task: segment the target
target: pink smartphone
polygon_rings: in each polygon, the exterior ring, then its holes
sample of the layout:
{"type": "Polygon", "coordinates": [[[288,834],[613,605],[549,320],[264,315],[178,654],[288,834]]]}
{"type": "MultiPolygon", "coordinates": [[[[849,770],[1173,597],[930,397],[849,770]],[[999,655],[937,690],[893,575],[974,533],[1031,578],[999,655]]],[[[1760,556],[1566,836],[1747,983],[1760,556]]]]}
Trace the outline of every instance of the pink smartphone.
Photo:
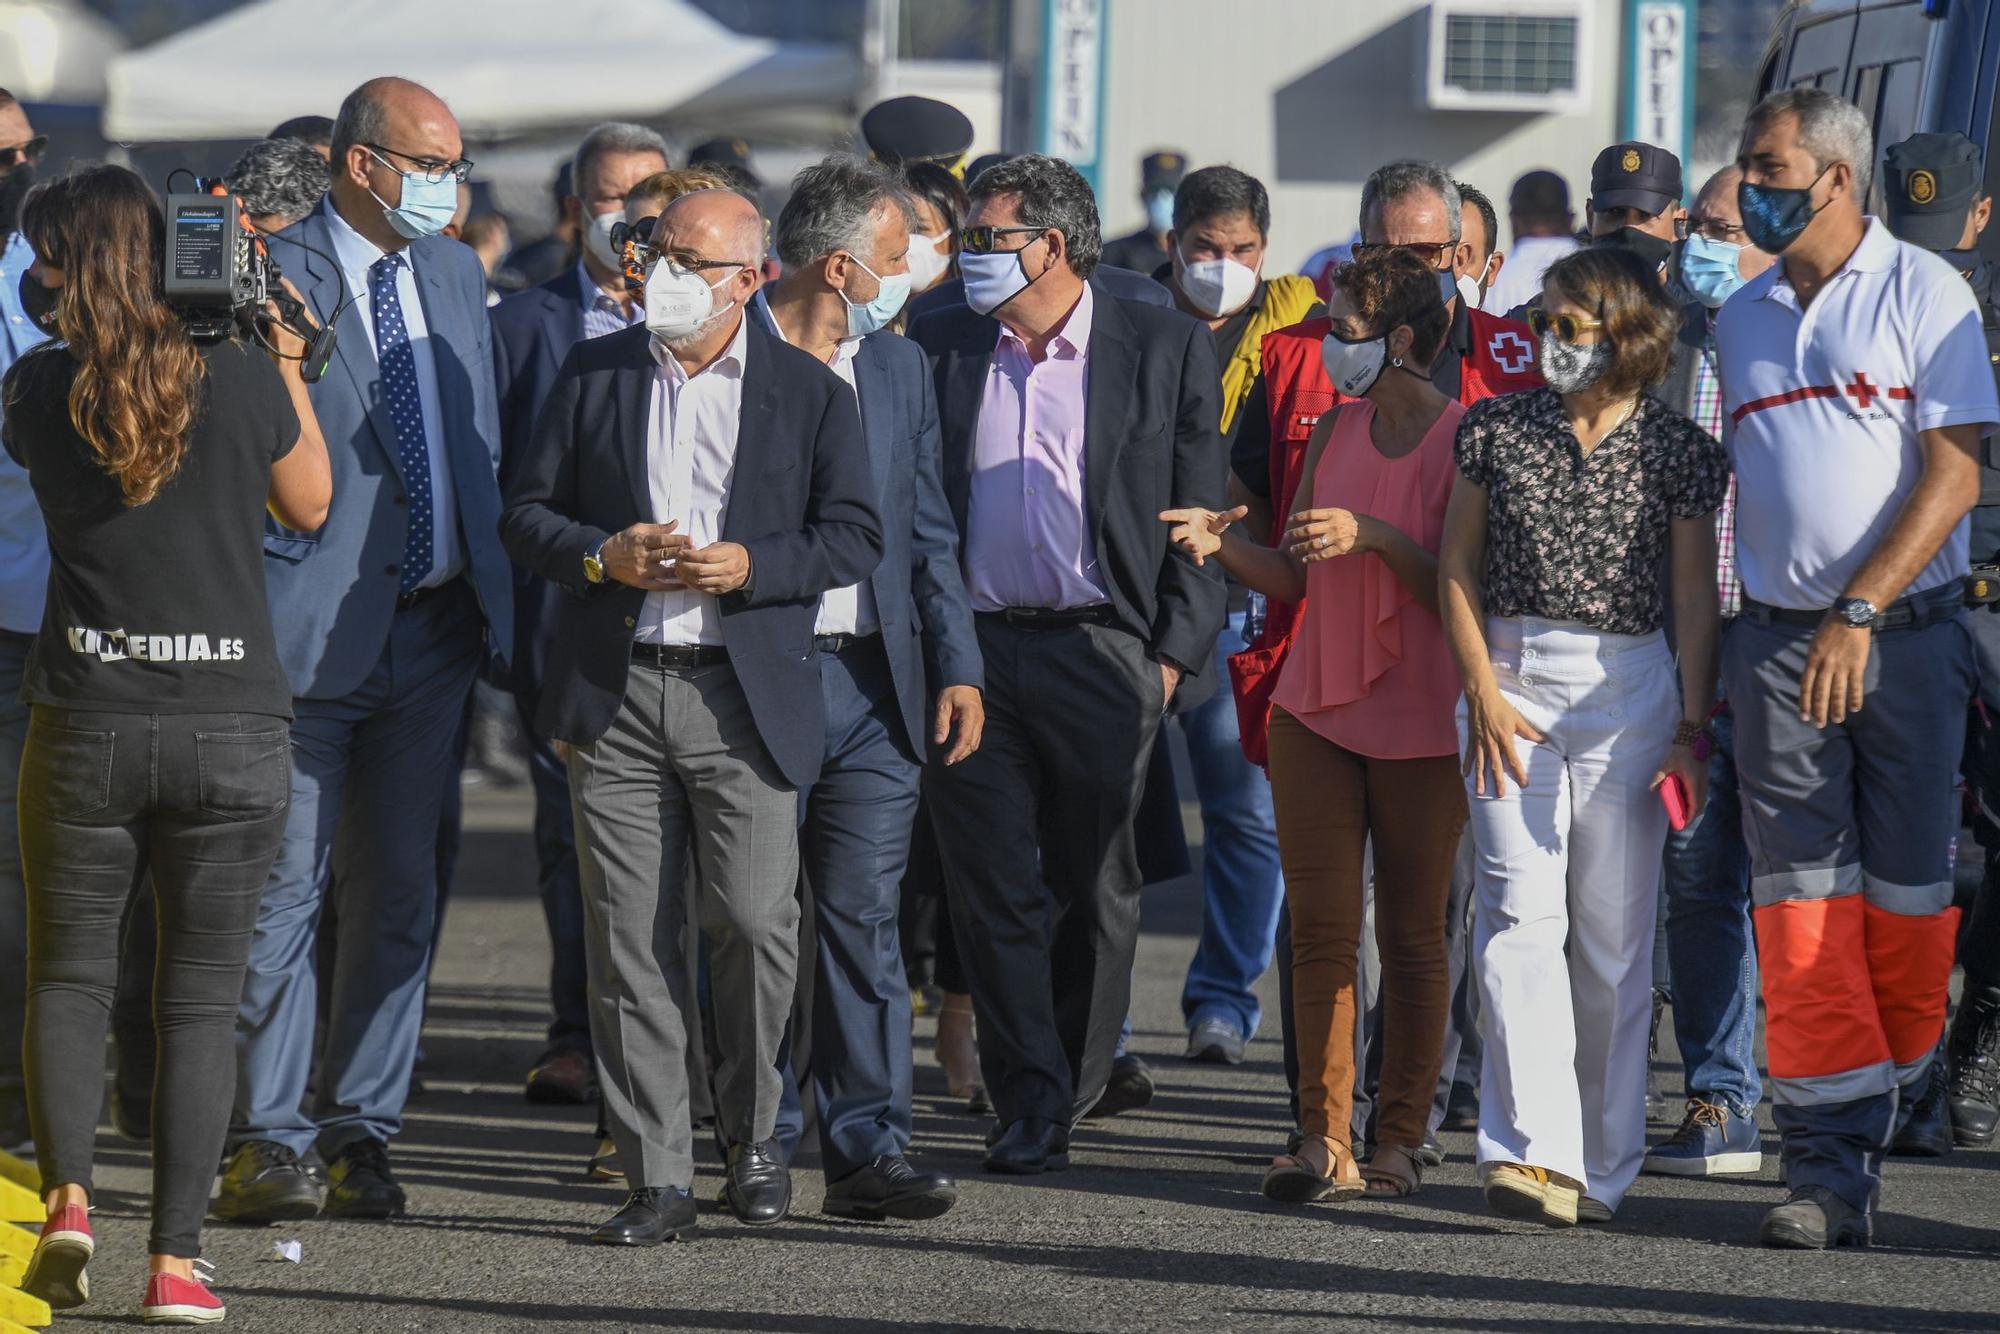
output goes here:
{"type": "Polygon", "coordinates": [[[1677,774],[1669,774],[1659,788],[1661,799],[1665,807],[1671,828],[1677,832],[1685,829],[1692,817],[1692,801],[1684,780],[1677,774]]]}

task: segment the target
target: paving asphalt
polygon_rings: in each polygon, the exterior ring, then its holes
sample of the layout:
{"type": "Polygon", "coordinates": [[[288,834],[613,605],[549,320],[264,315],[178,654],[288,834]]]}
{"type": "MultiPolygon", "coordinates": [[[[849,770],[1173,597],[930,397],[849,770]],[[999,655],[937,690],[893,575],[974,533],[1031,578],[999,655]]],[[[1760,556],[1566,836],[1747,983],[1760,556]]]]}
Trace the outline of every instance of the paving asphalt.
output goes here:
{"type": "MultiPolygon", "coordinates": [[[[1184,1063],[1177,994],[1198,924],[1198,889],[1190,882],[1148,891],[1134,1002],[1135,1048],[1153,1061],[1160,1091],[1152,1107],[1079,1132],[1069,1172],[1030,1180],[985,1177],[978,1169],[983,1122],[957,1114],[930,1055],[931,1022],[919,1021],[915,1154],[962,1180],[959,1207],[932,1224],[852,1224],[818,1214],[822,1182],[811,1158],[797,1168],[794,1216],[773,1228],[748,1229],[712,1204],[721,1173],[705,1147],[697,1188],[705,1209],[697,1241],[637,1252],[590,1247],[583,1234],[621,1201],[617,1188],[583,1181],[592,1111],[529,1107],[519,1090],[545,1021],[546,950],[522,799],[505,793],[472,799],[468,845],[436,970],[425,1046],[427,1086],[393,1151],[413,1212],[391,1225],[318,1221],[262,1230],[211,1226],[205,1239],[235,1331],[338,1332],[689,1329],[737,1331],[988,1330],[1591,1329],[2000,1330],[2000,1149],[1890,1164],[1875,1249],[1822,1254],[1764,1252],[1753,1243],[1760,1213],[1781,1198],[1772,1155],[1762,1179],[1711,1183],[1642,1178],[1611,1227],[1552,1233],[1487,1216],[1475,1187],[1469,1134],[1444,1136],[1450,1159],[1411,1201],[1283,1208],[1261,1200],[1256,1181],[1287,1129],[1274,1019],[1236,1069],[1184,1063]],[[301,1264],[260,1261],[280,1238],[302,1242],[301,1264]]],[[[146,1155],[105,1131],[101,1139],[94,1302],[58,1325],[135,1325],[145,1246],[146,1155]]]]}

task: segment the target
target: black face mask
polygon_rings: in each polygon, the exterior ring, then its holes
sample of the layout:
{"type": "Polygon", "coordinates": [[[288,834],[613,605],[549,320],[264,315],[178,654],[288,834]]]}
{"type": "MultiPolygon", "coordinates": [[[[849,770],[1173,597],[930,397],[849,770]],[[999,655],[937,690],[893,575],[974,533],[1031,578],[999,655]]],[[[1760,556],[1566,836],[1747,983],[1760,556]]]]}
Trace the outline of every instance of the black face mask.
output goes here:
{"type": "Polygon", "coordinates": [[[47,287],[29,272],[23,272],[19,282],[19,298],[24,312],[31,322],[46,333],[53,335],[58,333],[56,312],[59,290],[47,287]]]}
{"type": "Polygon", "coordinates": [[[24,161],[0,177],[0,237],[18,229],[21,207],[26,194],[34,182],[34,165],[24,161]]]}
{"type": "Polygon", "coordinates": [[[1976,248],[1970,249],[1952,249],[1935,252],[1961,274],[1970,275],[1980,268],[1983,262],[1980,253],[1976,248]]]}
{"type": "Polygon", "coordinates": [[[1628,249],[1638,256],[1650,266],[1657,269],[1665,265],[1672,258],[1674,246],[1672,242],[1636,228],[1626,227],[1615,233],[1595,239],[1593,245],[1610,246],[1628,249]]]}

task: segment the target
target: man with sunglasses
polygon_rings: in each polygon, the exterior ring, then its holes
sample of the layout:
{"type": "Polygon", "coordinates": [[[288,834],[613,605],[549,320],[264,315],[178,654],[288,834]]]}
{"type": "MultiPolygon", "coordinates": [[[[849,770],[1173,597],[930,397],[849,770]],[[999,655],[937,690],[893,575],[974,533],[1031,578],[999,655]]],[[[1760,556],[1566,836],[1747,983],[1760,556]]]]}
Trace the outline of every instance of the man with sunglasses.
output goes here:
{"type": "Polygon", "coordinates": [[[490,656],[504,663],[511,641],[513,576],[498,537],[498,424],[483,268],[469,248],[439,235],[457,210],[458,187],[470,170],[451,111],[427,89],[400,79],[373,79],[344,100],[333,130],[331,190],[319,210],[267,242],[317,318],[337,332],[335,362],[310,390],[333,468],[334,502],[316,534],[268,525],[265,567],[279,650],[294,693],[291,794],[284,845],[265,891],[239,1018],[238,1082],[227,1167],[212,1210],[226,1221],[270,1221],[313,1216],[322,1206],[320,1186],[301,1159],[316,1148],[329,1160],[328,1215],[379,1219],[403,1212],[405,1195],[390,1170],[386,1142],[399,1130],[418,1038],[438,899],[437,843],[444,793],[458,781],[456,737],[475,677],[490,656]],[[336,964],[324,979],[312,967],[337,846],[340,864],[336,964]],[[330,991],[312,1111],[300,1109],[313,1063],[318,986],[330,991]]]}
{"type": "Polygon", "coordinates": [[[1227,601],[1217,568],[1200,568],[1166,542],[1158,511],[1223,493],[1224,461],[1218,435],[1219,372],[1209,330],[1188,316],[1111,296],[1089,283],[1100,256],[1099,216],[1089,184],[1064,161],[1033,153],[987,169],[976,180],[959,260],[968,305],[921,318],[911,333],[931,359],[942,431],[944,487],[963,539],[962,563],[985,669],[986,725],[980,750],[951,767],[933,763],[927,781],[954,920],[979,1022],[981,1059],[998,1119],[985,1162],[991,1172],[1031,1174],[1067,1166],[1070,1126],[1105,1093],[1128,1004],[1141,882],[1132,825],[1155,736],[1166,713],[1192,706],[1214,685],[1211,656],[1227,601]]]}
{"type": "MultiPolygon", "coordinates": [[[[17,782],[30,714],[18,698],[30,648],[42,618],[49,563],[42,519],[26,471],[0,450],[0,1152],[13,1152],[32,1144],[26,1112],[22,1047],[26,994],[26,902],[15,815],[17,782]]],[[[36,256],[19,228],[20,209],[47,141],[34,132],[23,107],[10,92],[0,88],[0,376],[23,354],[49,336],[24,310],[18,290],[36,256]]]]}

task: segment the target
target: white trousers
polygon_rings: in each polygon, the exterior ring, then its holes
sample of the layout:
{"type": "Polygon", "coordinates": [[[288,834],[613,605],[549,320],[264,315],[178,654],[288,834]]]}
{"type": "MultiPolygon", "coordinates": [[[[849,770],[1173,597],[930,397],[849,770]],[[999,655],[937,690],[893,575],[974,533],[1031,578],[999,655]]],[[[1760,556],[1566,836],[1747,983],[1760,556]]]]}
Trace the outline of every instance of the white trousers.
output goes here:
{"type": "Polygon", "coordinates": [[[1585,1194],[1615,1209],[1640,1169],[1645,1149],[1645,1083],[1651,1003],[1651,959],[1667,823],[1662,803],[1649,784],[1668,751],[1681,710],[1673,660],[1662,635],[1620,636],[1569,623],[1513,618],[1491,620],[1486,628],[1492,666],[1501,692],[1547,741],[1515,743],[1529,778],[1524,789],[1509,777],[1505,796],[1470,796],[1470,825],[1476,848],[1474,939],[1484,1035],[1478,1161],[1530,1164],[1575,1180],[1585,1194]]]}

